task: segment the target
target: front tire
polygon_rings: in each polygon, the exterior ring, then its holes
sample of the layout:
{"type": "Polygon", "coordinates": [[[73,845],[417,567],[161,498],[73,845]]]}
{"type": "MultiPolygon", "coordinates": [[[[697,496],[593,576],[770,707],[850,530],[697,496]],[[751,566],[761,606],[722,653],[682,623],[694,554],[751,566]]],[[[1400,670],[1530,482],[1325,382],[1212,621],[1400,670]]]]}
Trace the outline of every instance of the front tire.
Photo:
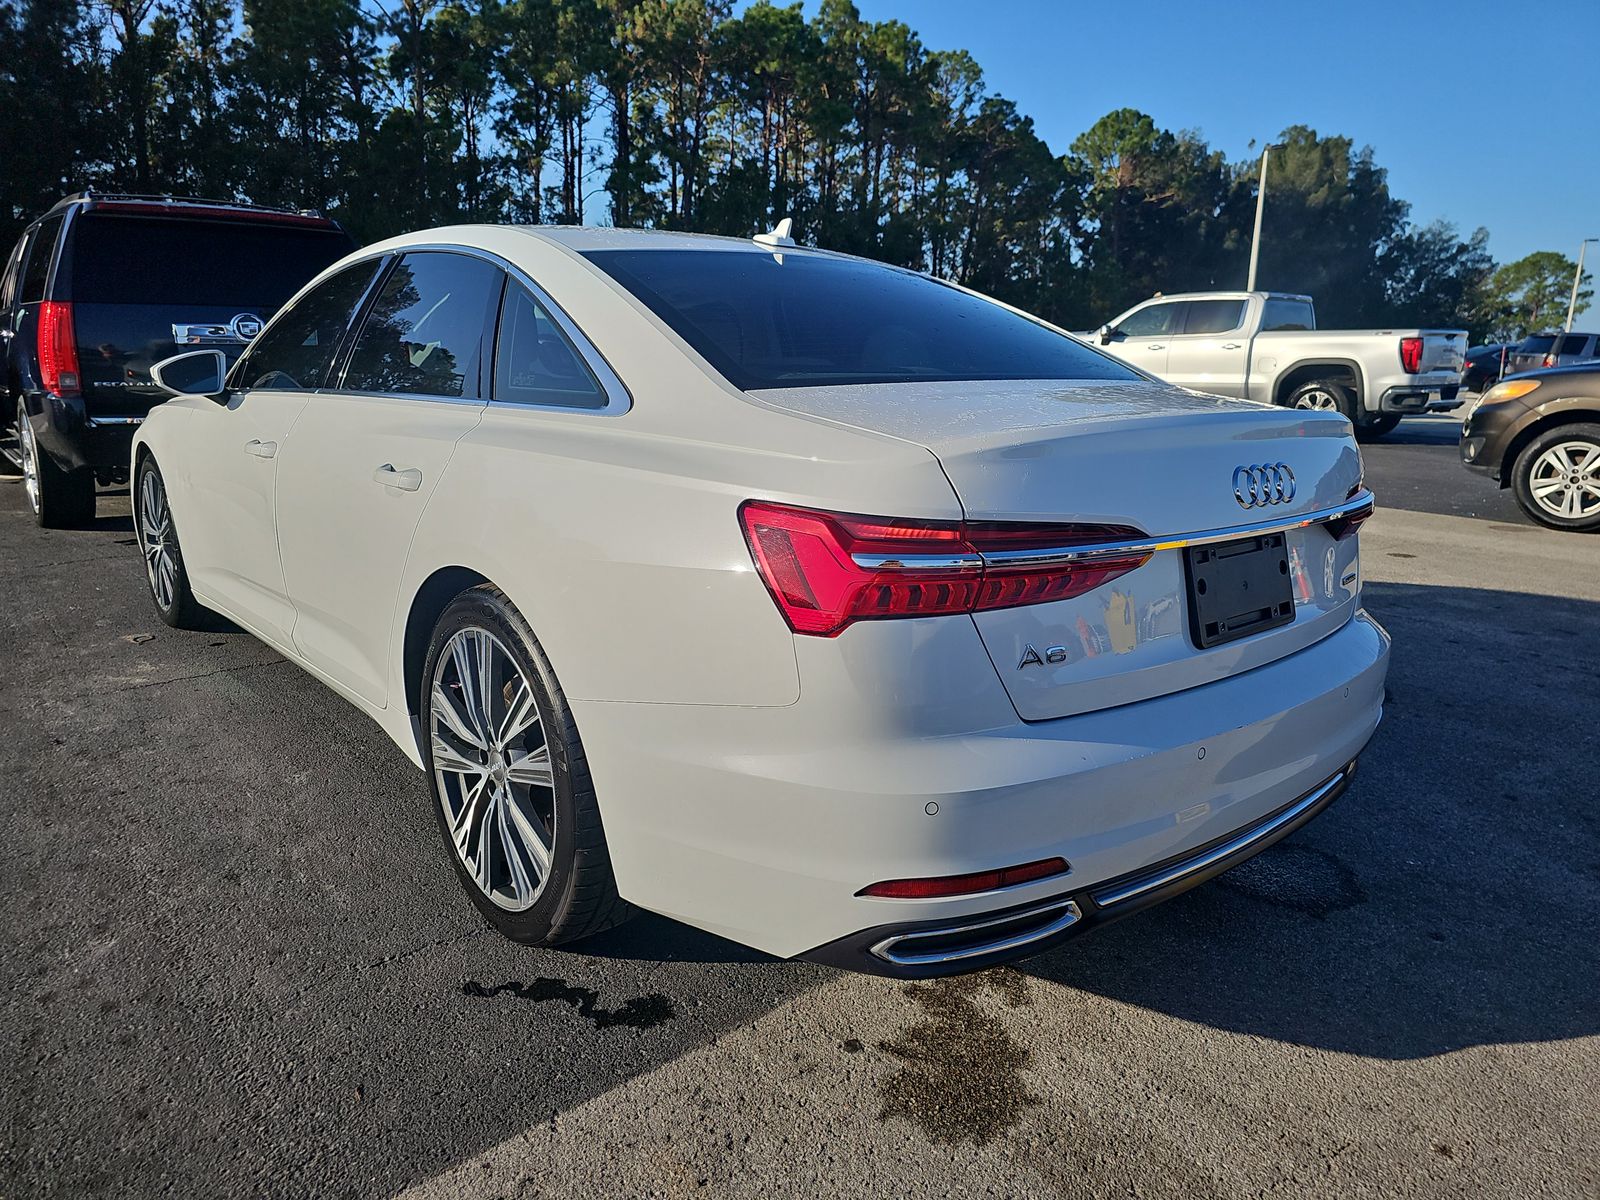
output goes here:
{"type": "Polygon", "coordinates": [[[582,744],[556,677],[530,627],[504,594],[489,584],[463,591],[442,613],[431,638],[420,687],[424,761],[440,831],[462,885],[486,921],[507,938],[521,943],[550,946],[595,934],[625,919],[630,910],[617,894],[599,811],[582,744]]]}
{"type": "Polygon", "coordinates": [[[56,529],[80,527],[92,521],[95,514],[94,475],[87,469],[68,471],[61,469],[48,454],[41,451],[23,403],[19,399],[16,415],[16,435],[23,468],[25,490],[35,522],[41,527],[56,529]]]}
{"type": "Polygon", "coordinates": [[[136,537],[146,568],[147,581],[153,603],[163,622],[174,628],[193,629],[202,625],[206,611],[193,596],[161,472],[152,458],[146,457],[140,464],[135,480],[133,504],[136,537]]]}
{"type": "Polygon", "coordinates": [[[1549,429],[1535,438],[1519,454],[1512,469],[1512,490],[1519,505],[1534,521],[1557,530],[1588,532],[1600,531],[1600,424],[1572,424],[1549,429]]]}

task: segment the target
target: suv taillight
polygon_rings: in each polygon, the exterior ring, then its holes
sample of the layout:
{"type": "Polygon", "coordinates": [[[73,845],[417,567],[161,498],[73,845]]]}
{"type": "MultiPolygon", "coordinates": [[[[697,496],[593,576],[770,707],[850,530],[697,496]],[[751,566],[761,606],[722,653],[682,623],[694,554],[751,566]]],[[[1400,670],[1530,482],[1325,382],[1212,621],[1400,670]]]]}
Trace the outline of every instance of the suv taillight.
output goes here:
{"type": "Polygon", "coordinates": [[[59,396],[76,396],[80,390],[80,373],[71,303],[46,301],[39,307],[37,343],[41,380],[47,391],[59,396]]]}
{"type": "Polygon", "coordinates": [[[1423,339],[1419,337],[1407,337],[1400,340],[1400,357],[1403,369],[1408,374],[1417,374],[1420,369],[1423,347],[1423,339]]]}
{"type": "Polygon", "coordinates": [[[1142,532],[1127,526],[949,522],[859,516],[749,501],[740,508],[740,520],[756,567],[786,621],[796,633],[832,638],[856,620],[905,618],[992,610],[1050,602],[1083,594],[1144,564],[1152,552],[1144,550],[1084,561],[1030,561],[1025,553],[1011,559],[1010,552],[1043,551],[1142,538],[1142,532]]]}

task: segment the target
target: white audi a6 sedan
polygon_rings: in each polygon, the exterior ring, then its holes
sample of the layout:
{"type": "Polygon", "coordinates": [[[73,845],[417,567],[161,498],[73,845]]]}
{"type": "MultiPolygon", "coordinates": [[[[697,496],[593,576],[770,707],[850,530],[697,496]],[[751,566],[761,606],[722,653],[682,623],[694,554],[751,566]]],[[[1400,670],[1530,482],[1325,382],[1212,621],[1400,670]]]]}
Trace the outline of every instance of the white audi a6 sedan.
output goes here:
{"type": "Polygon", "coordinates": [[[378,722],[427,775],[444,843],[468,894],[494,927],[518,941],[551,945],[599,931],[638,905],[771,952],[911,978],[973,969],[1034,952],[1195,885],[1308,822],[1342,791],[1381,716],[1389,638],[1362,610],[1356,529],[1373,507],[1346,419],[1194,394],[1155,381],[1021,312],[916,273],[786,243],[577,228],[453,227],[404,236],[367,248],[327,269],[277,314],[225,379],[213,351],[167,359],[158,376],[175,397],[152,411],[133,446],[137,529],[156,607],[175,626],[215,609],[299,664],[378,722]]]}

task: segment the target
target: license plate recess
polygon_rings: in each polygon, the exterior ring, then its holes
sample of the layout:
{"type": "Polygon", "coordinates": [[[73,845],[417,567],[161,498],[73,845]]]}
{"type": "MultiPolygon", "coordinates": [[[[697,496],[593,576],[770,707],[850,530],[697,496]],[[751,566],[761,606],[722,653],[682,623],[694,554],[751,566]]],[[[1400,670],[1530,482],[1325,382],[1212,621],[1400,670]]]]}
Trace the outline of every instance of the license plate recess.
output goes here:
{"type": "Polygon", "coordinates": [[[1190,632],[1194,643],[1203,650],[1291,623],[1294,618],[1294,596],[1285,534],[1274,533],[1185,549],[1185,566],[1189,597],[1190,632]]]}

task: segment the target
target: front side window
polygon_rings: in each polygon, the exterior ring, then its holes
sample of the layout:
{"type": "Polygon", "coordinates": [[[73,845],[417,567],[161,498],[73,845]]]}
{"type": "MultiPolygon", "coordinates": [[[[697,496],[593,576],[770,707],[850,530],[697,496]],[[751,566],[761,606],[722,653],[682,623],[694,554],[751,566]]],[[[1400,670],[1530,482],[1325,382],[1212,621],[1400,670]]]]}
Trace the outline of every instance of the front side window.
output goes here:
{"type": "Polygon", "coordinates": [[[59,215],[42,222],[35,231],[22,277],[21,302],[27,304],[44,300],[56,241],[64,218],[59,215]]]}
{"type": "Polygon", "coordinates": [[[360,302],[382,262],[376,259],[353,264],[334,274],[307,293],[257,338],[239,365],[237,376],[244,388],[276,390],[311,390],[324,386],[333,358],[360,302]]]}
{"type": "Polygon", "coordinates": [[[513,281],[509,284],[501,315],[495,367],[495,400],[503,402],[598,409],[606,407],[607,397],[582,357],[544,307],[523,286],[513,281]]]}
{"type": "Polygon", "coordinates": [[[482,398],[485,394],[480,375],[486,337],[505,277],[499,267],[484,260],[460,254],[430,251],[404,254],[381,286],[356,341],[342,385],[343,390],[383,394],[410,394],[454,398],[482,398]]]}
{"type": "Polygon", "coordinates": [[[1281,331],[1311,331],[1315,329],[1314,310],[1308,301],[1270,298],[1264,304],[1262,332],[1281,331]]]}
{"type": "Polygon", "coordinates": [[[1069,337],[989,301],[914,273],[852,258],[803,252],[778,255],[749,250],[592,250],[584,256],[644,304],[736,388],[746,390],[843,384],[1022,379],[1138,379],[1129,368],[1069,337]]]}
{"type": "Polygon", "coordinates": [[[1230,332],[1239,328],[1244,319],[1245,301],[1229,299],[1189,301],[1183,332],[1188,335],[1212,335],[1230,332]]]}
{"type": "Polygon", "coordinates": [[[1118,324],[1116,330],[1130,337],[1166,336],[1176,332],[1181,308],[1178,303],[1157,304],[1135,311],[1118,324]]]}

